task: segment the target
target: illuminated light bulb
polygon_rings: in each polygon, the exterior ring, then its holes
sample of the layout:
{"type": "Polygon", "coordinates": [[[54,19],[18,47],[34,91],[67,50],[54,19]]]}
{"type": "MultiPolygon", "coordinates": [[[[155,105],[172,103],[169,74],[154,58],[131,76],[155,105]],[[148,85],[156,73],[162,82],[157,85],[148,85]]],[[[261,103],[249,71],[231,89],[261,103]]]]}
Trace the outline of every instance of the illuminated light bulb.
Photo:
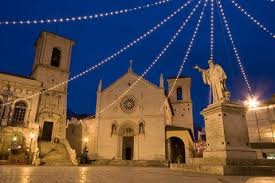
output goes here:
{"type": "Polygon", "coordinates": [[[13,141],[16,141],[17,140],[17,136],[14,136],[13,139],[13,141]]]}
{"type": "Polygon", "coordinates": [[[249,108],[254,108],[258,107],[260,103],[259,102],[255,97],[253,98],[254,97],[249,97],[247,101],[245,101],[245,103],[248,107],[249,108]]]}
{"type": "Polygon", "coordinates": [[[31,133],[30,136],[31,140],[32,139],[35,137],[34,133],[31,133]]]}
{"type": "Polygon", "coordinates": [[[88,142],[88,138],[86,136],[84,139],[85,144],[86,143],[88,142]]]}

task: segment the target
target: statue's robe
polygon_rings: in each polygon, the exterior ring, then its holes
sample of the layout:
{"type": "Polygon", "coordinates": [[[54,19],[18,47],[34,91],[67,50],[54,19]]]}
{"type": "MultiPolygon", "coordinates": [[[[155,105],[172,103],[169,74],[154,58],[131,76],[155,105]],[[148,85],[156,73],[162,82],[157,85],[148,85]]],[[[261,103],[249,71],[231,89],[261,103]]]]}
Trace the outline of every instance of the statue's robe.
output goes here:
{"type": "Polygon", "coordinates": [[[220,65],[216,64],[213,67],[206,70],[202,70],[202,72],[203,82],[208,85],[211,86],[212,89],[213,103],[220,101],[225,99],[225,98],[224,94],[226,90],[225,81],[227,78],[227,77],[224,71],[220,65]]]}

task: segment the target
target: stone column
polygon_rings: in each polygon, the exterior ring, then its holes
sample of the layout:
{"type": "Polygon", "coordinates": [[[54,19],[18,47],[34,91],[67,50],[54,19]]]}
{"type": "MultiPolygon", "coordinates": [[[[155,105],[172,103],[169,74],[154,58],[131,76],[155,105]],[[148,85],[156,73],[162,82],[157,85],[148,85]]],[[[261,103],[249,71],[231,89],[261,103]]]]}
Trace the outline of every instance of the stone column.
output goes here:
{"type": "Polygon", "coordinates": [[[224,159],[228,160],[239,159],[256,159],[256,152],[249,147],[249,140],[248,131],[245,114],[246,108],[240,103],[229,101],[227,102],[222,102],[211,104],[200,113],[204,116],[206,133],[207,143],[207,147],[203,154],[204,158],[224,159]]]}
{"type": "Polygon", "coordinates": [[[170,162],[172,162],[172,158],[171,145],[171,141],[169,138],[167,141],[166,147],[167,145],[167,158],[168,162],[172,163],[170,162]]]}

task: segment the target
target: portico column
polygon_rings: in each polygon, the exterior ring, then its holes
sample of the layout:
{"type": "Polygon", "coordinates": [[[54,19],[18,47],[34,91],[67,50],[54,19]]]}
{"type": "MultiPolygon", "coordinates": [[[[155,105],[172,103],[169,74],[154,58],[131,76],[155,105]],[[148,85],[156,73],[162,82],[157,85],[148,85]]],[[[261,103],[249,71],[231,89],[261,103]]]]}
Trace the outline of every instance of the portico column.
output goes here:
{"type": "Polygon", "coordinates": [[[172,162],[172,158],[171,145],[171,141],[169,138],[167,141],[167,145],[166,143],[167,147],[167,158],[168,162],[172,162]]]}

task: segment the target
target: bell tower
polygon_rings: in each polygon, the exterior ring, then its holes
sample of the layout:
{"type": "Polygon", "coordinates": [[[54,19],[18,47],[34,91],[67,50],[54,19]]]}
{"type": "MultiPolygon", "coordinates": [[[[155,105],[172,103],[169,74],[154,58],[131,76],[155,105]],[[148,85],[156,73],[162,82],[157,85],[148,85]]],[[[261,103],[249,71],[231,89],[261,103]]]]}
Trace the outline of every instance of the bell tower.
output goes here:
{"type": "MultiPolygon", "coordinates": [[[[41,81],[43,90],[46,90],[60,83],[69,79],[69,73],[71,57],[71,52],[74,41],[68,39],[48,32],[42,32],[36,42],[35,47],[35,55],[33,67],[31,77],[36,80],[41,81]]],[[[52,141],[57,138],[58,139],[65,139],[66,124],[67,108],[67,83],[58,87],[57,87],[41,94],[40,97],[37,116],[36,119],[40,126],[40,136],[41,140],[52,141]]]]}
{"type": "MultiPolygon", "coordinates": [[[[173,125],[188,128],[194,131],[192,106],[191,93],[190,95],[191,87],[191,77],[179,77],[173,89],[169,98],[170,101],[172,106],[174,115],[173,118],[173,125]]],[[[169,78],[168,81],[168,86],[169,94],[176,79],[176,78],[169,78]]]]}

